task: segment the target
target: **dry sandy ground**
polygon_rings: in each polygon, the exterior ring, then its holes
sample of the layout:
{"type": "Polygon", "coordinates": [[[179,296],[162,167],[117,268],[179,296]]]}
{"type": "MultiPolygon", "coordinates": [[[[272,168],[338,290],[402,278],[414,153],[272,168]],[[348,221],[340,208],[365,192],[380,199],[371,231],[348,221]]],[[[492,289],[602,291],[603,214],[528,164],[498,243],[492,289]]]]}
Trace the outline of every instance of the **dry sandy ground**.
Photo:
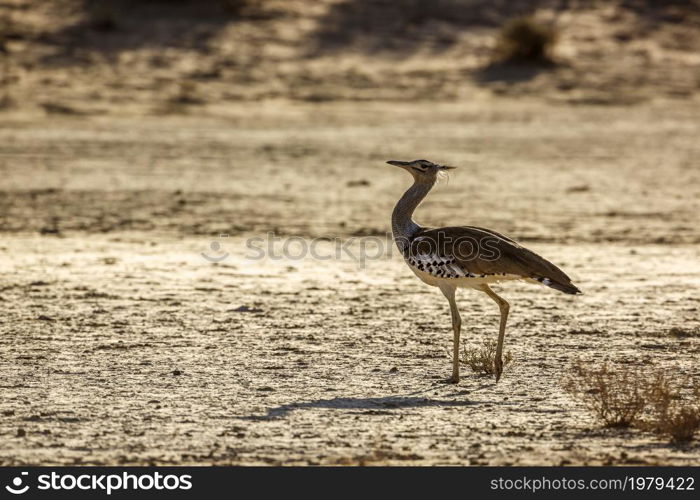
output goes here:
{"type": "MultiPolygon", "coordinates": [[[[621,360],[636,366],[660,365],[688,385],[698,381],[699,336],[670,337],[673,326],[699,331],[700,244],[697,103],[661,103],[629,108],[563,107],[501,101],[488,104],[435,104],[401,108],[379,104],[300,107],[275,104],[216,111],[216,116],[159,119],[47,118],[4,115],[0,132],[1,211],[0,272],[0,463],[5,464],[592,464],[697,464],[699,444],[676,448],[648,433],[601,428],[582,405],[563,392],[560,379],[575,360],[621,360]],[[568,271],[586,294],[575,298],[541,287],[517,283],[501,288],[512,305],[507,345],[517,361],[497,384],[466,369],[460,385],[448,385],[450,334],[448,306],[438,292],[419,283],[394,252],[360,265],[344,253],[339,259],[251,260],[245,239],[273,230],[283,235],[342,237],[383,234],[392,206],[409,179],[381,161],[419,157],[463,166],[421,208],[417,219],[430,224],[474,223],[512,234],[568,271]],[[217,265],[202,258],[216,239],[231,256],[217,265]]],[[[497,308],[487,298],[467,290],[460,295],[466,345],[497,335],[497,308]]],[[[332,240],[317,246],[324,256],[335,247],[332,240]]]]}

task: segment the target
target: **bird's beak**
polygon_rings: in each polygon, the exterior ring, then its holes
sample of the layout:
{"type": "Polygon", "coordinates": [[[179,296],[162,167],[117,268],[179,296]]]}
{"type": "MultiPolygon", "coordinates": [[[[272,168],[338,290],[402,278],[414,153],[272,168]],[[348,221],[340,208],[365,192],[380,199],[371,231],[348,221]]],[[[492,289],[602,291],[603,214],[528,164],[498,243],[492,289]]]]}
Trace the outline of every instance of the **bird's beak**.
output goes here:
{"type": "Polygon", "coordinates": [[[439,169],[444,170],[449,170],[457,168],[458,167],[453,166],[441,165],[440,164],[439,169]]]}
{"type": "Polygon", "coordinates": [[[409,165],[410,162],[400,161],[391,160],[386,162],[387,163],[394,166],[404,167],[409,165]]]}

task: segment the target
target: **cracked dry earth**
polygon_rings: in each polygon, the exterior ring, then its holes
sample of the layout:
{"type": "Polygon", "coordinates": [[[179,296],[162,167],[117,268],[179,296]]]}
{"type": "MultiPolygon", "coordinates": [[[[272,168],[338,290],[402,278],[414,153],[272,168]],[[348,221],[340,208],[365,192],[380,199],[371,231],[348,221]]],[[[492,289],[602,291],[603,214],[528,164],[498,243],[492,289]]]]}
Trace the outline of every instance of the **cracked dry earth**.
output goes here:
{"type": "MultiPolygon", "coordinates": [[[[5,269],[2,291],[2,399],[0,463],[7,464],[374,464],[695,464],[700,453],[697,445],[677,449],[649,433],[600,428],[586,410],[563,391],[559,382],[571,361],[618,359],[641,365],[651,362],[668,367],[680,377],[696,377],[700,338],[680,340],[665,335],[669,324],[697,325],[698,298],[690,291],[700,284],[700,252],[697,247],[606,246],[607,262],[590,267],[601,247],[534,246],[544,254],[557,257],[573,274],[586,276],[584,297],[568,297],[540,287],[517,283],[504,292],[513,305],[506,346],[517,359],[498,384],[465,368],[459,386],[443,383],[450,370],[449,309],[439,293],[419,283],[396,257],[371,261],[361,270],[354,261],[249,261],[240,257],[245,247],[242,239],[227,240],[223,248],[235,255],[214,266],[199,255],[208,242],[200,239],[155,239],[98,236],[78,238],[15,237],[5,241],[0,255],[5,269]]],[[[460,296],[468,345],[496,336],[497,308],[480,294],[464,291],[460,296]]]]}
{"type": "MultiPolygon", "coordinates": [[[[700,336],[669,336],[672,327],[700,331],[700,250],[697,104],[673,101],[645,107],[566,107],[506,101],[485,103],[412,105],[332,104],[305,107],[274,105],[242,106],[219,117],[80,117],[60,119],[4,115],[0,140],[0,464],[556,464],[698,464],[699,442],[675,448],[664,438],[640,431],[602,428],[585,407],[562,390],[561,379],[573,362],[616,360],[640,367],[663,366],[675,379],[697,384],[700,336]],[[271,231],[305,238],[385,234],[392,206],[409,181],[382,161],[418,157],[460,165],[449,184],[438,186],[416,215],[427,225],[477,224],[507,233],[564,268],[585,294],[574,298],[544,287],[515,282],[498,288],[512,304],[505,346],[516,360],[498,384],[465,368],[460,385],[449,385],[451,334],[448,304],[438,291],[419,282],[394,251],[360,265],[345,253],[333,259],[253,259],[245,239],[271,231]],[[216,265],[201,257],[215,238],[231,256],[216,265]]],[[[497,338],[498,310],[486,296],[467,290],[459,292],[466,346],[497,338]]],[[[322,256],[335,253],[335,242],[323,239],[317,249],[322,256]]],[[[357,240],[348,250],[358,256],[357,240]]]]}

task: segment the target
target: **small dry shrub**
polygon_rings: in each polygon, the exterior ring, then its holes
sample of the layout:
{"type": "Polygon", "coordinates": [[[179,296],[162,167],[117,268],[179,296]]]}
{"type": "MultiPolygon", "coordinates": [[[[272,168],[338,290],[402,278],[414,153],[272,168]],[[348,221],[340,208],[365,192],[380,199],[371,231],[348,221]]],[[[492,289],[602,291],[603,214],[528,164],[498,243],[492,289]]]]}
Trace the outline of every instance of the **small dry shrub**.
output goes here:
{"type": "Polygon", "coordinates": [[[576,398],[584,402],[607,427],[628,427],[632,426],[669,436],[673,444],[692,440],[696,432],[700,427],[700,390],[696,386],[691,395],[684,393],[678,382],[672,380],[663,372],[657,369],[645,372],[626,366],[604,364],[596,366],[589,366],[579,363],[572,366],[564,381],[564,388],[576,398]]]}
{"type": "Polygon", "coordinates": [[[695,387],[692,394],[684,396],[680,388],[674,384],[662,373],[657,373],[650,385],[649,397],[652,410],[651,417],[640,424],[641,427],[669,436],[672,442],[677,444],[691,441],[700,427],[700,388],[695,387]]]}
{"type": "Polygon", "coordinates": [[[700,328],[689,329],[677,327],[672,327],[668,332],[669,336],[677,338],[681,338],[700,337],[700,328]]]}
{"type": "Polygon", "coordinates": [[[665,415],[659,421],[659,432],[670,436],[671,442],[678,444],[691,441],[700,427],[700,412],[697,407],[687,407],[689,408],[680,407],[675,411],[665,415]]]}
{"type": "Polygon", "coordinates": [[[600,366],[588,367],[579,363],[572,366],[564,382],[564,388],[575,397],[581,400],[609,427],[630,427],[642,413],[647,403],[647,392],[646,381],[638,372],[628,369],[621,369],[604,364],[600,366]]]}
{"type": "MultiPolygon", "coordinates": [[[[475,372],[487,375],[491,375],[495,373],[495,364],[494,364],[496,352],[497,342],[488,340],[485,340],[480,347],[464,347],[461,362],[469,366],[475,372]]],[[[508,351],[503,353],[503,370],[513,361],[512,354],[508,351]]]]}
{"type": "Polygon", "coordinates": [[[500,59],[511,62],[551,62],[553,49],[558,39],[558,33],[555,27],[543,23],[530,16],[525,16],[512,19],[506,22],[501,29],[497,46],[497,54],[500,59]]]}

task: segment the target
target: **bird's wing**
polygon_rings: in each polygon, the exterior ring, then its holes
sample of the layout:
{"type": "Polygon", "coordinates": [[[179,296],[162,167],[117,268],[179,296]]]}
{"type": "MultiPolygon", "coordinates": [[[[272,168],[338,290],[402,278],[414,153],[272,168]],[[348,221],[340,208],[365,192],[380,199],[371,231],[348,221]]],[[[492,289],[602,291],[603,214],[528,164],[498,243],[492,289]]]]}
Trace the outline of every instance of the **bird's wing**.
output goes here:
{"type": "Polygon", "coordinates": [[[559,268],[542,257],[505,236],[487,229],[468,226],[458,227],[428,228],[419,230],[412,238],[410,252],[417,255],[434,255],[449,262],[449,265],[456,265],[466,276],[514,275],[536,280],[555,289],[572,294],[580,293],[579,289],[571,283],[571,279],[559,268]]]}

